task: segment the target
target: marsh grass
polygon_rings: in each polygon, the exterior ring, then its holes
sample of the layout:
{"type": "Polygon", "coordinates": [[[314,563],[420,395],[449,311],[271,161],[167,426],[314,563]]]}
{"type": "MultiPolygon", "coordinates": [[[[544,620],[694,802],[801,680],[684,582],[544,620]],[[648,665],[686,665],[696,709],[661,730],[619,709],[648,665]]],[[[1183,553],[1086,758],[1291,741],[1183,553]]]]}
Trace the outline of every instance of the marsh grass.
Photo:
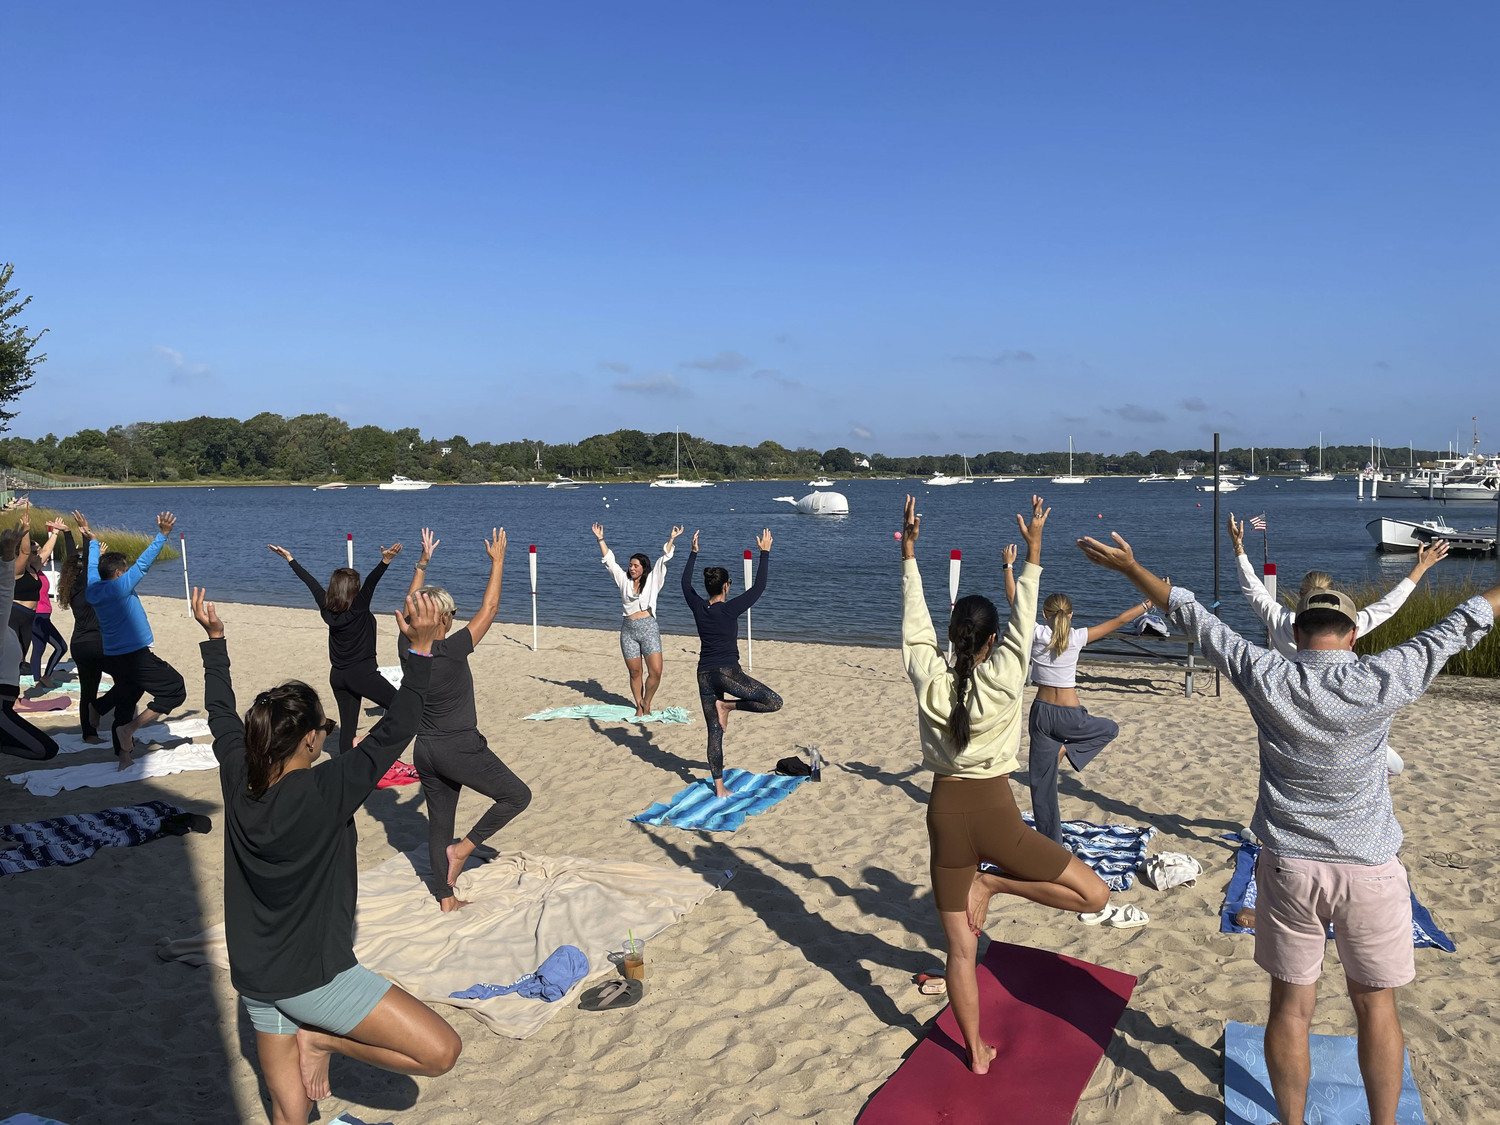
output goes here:
{"type": "MultiPolygon", "coordinates": [[[[147,534],[126,529],[110,527],[94,527],[93,532],[96,538],[113,550],[122,552],[133,563],[151,542],[156,533],[147,534]]],[[[30,526],[34,539],[44,541],[49,533],[45,525],[50,519],[68,518],[66,513],[38,507],[30,507],[30,526]]],[[[17,526],[17,517],[22,514],[23,509],[9,509],[0,520],[0,526],[9,527],[17,526]]],[[[169,541],[158,557],[162,560],[179,558],[179,552],[169,541]]],[[[57,551],[62,549],[60,542],[57,551]]]]}

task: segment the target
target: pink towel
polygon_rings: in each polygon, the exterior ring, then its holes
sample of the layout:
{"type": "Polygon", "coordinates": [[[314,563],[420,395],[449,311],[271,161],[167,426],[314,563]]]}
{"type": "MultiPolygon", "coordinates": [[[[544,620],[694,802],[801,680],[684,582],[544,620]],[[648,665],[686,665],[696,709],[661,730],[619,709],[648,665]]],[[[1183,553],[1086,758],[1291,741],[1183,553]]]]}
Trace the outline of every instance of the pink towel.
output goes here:
{"type": "Polygon", "coordinates": [[[22,713],[47,712],[63,710],[71,706],[72,701],[70,697],[64,696],[43,698],[21,698],[16,701],[15,710],[22,713]]]}
{"type": "Polygon", "coordinates": [[[417,783],[419,779],[418,773],[413,766],[401,761],[396,761],[377,783],[377,788],[384,788],[417,783]]]}

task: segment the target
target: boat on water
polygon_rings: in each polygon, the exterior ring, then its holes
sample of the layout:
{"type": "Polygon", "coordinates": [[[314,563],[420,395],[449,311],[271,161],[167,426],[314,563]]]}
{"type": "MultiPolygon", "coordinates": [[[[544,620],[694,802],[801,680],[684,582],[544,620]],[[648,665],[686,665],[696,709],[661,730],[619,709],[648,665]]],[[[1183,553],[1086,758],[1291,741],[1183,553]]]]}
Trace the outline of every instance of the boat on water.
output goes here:
{"type": "Polygon", "coordinates": [[[1162,474],[1154,472],[1144,477],[1138,478],[1137,483],[1142,484],[1171,483],[1175,479],[1162,474]]]}
{"type": "Polygon", "coordinates": [[[1069,462],[1067,474],[1051,477],[1051,483],[1061,485],[1078,485],[1087,484],[1089,480],[1088,476],[1073,475],[1073,440],[1070,434],[1069,443],[1069,462]]]}
{"type": "MultiPolygon", "coordinates": [[[[1241,483],[1230,478],[1220,478],[1218,484],[1217,491],[1221,494],[1231,493],[1238,490],[1242,487],[1241,483]]],[[[1211,493],[1216,491],[1214,483],[1211,482],[1205,485],[1196,486],[1197,490],[1211,493]]]]}
{"type": "Polygon", "coordinates": [[[681,478],[680,470],[680,429],[675,432],[675,463],[676,471],[672,474],[664,474],[650,483],[649,487],[658,488],[691,489],[713,487],[713,482],[681,478]]]}
{"type": "Polygon", "coordinates": [[[558,474],[554,480],[546,485],[547,489],[559,489],[568,490],[580,488],[580,483],[574,479],[558,474]]]}
{"type": "Polygon", "coordinates": [[[821,475],[815,479],[807,483],[807,486],[816,489],[829,489],[835,487],[834,482],[821,475]]]}
{"type": "Polygon", "coordinates": [[[342,482],[330,482],[316,486],[314,490],[322,491],[329,490],[345,490],[349,486],[342,482]]]}
{"type": "Polygon", "coordinates": [[[990,483],[995,484],[1014,483],[1017,478],[1004,476],[998,476],[991,479],[990,483]]]}
{"type": "Polygon", "coordinates": [[[1244,475],[1242,479],[1246,482],[1258,481],[1260,477],[1255,470],[1255,448],[1251,446],[1250,463],[1250,472],[1244,475]]]}
{"type": "Polygon", "coordinates": [[[382,483],[378,486],[379,490],[388,491],[415,491],[426,490],[431,487],[431,482],[416,480],[397,474],[392,476],[391,481],[382,483]]]}
{"type": "Polygon", "coordinates": [[[1318,470],[1317,474],[1306,474],[1300,478],[1308,482],[1330,482],[1336,480],[1336,475],[1324,472],[1323,461],[1323,436],[1320,431],[1319,440],[1319,447],[1318,470]]]}
{"type": "Polygon", "coordinates": [[[1417,522],[1380,517],[1365,524],[1379,552],[1414,552],[1422,546],[1439,541],[1447,542],[1451,552],[1488,554],[1496,549],[1496,532],[1494,527],[1480,527],[1462,531],[1451,527],[1441,518],[1417,522]]]}
{"type": "Polygon", "coordinates": [[[799,499],[788,496],[774,498],[774,502],[785,502],[793,505],[799,514],[818,516],[847,516],[849,512],[848,499],[840,493],[815,491],[799,499]]]}
{"type": "Polygon", "coordinates": [[[942,486],[965,485],[974,483],[973,478],[969,476],[966,457],[963,460],[963,476],[952,476],[939,472],[924,482],[926,485],[944,487],[942,486]]]}

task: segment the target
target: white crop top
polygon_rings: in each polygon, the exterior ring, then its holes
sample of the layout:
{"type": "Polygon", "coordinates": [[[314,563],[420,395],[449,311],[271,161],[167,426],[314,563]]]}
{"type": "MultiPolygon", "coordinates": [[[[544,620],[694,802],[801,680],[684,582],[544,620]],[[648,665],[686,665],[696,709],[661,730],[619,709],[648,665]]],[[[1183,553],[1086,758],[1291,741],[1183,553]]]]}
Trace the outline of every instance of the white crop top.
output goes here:
{"type": "Polygon", "coordinates": [[[655,615],[657,599],[665,581],[667,565],[673,558],[674,551],[668,548],[655,563],[643,582],[641,591],[636,593],[635,584],[618,564],[612,550],[607,551],[602,560],[618,587],[622,598],[622,616],[628,617],[639,612],[645,611],[655,615]]]}
{"type": "Polygon", "coordinates": [[[1053,631],[1049,626],[1038,623],[1035,627],[1031,655],[1031,679],[1036,685],[1060,688],[1072,688],[1076,686],[1076,669],[1080,654],[1088,639],[1088,628],[1069,629],[1068,645],[1061,656],[1054,657],[1049,647],[1053,639],[1053,631]]]}

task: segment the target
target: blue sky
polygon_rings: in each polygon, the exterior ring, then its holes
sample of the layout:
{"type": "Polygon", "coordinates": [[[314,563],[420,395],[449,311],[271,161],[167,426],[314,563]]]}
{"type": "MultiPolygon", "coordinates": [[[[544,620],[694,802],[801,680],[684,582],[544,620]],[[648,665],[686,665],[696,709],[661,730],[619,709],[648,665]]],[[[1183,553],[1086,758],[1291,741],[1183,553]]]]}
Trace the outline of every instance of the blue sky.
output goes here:
{"type": "Polygon", "coordinates": [[[426,434],[562,441],[621,427],[891,452],[1079,447],[1109,451],[1199,445],[1217,428],[1231,445],[1379,440],[1439,447],[1477,412],[1488,447],[1500,445],[1500,73],[1493,64],[1500,9],[1490,5],[681,3],[503,5],[52,3],[12,0],[0,9],[6,140],[0,259],[13,261],[50,357],[12,429],[23,435],[197,414],[330,411],[356,424],[419,425],[426,434]]]}

